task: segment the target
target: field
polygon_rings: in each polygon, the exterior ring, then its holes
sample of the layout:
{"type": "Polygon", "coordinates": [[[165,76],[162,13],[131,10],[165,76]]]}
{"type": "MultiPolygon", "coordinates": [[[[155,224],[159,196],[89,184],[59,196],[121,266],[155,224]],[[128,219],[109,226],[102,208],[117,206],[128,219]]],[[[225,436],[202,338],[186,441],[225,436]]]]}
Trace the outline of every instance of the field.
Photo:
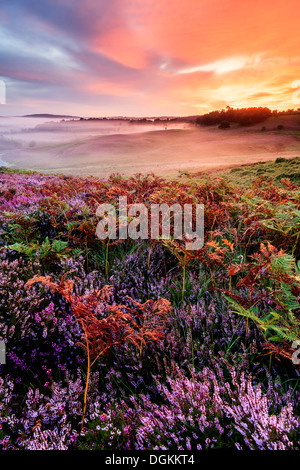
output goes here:
{"type": "MultiPolygon", "coordinates": [[[[233,184],[240,186],[249,186],[255,177],[264,176],[274,179],[276,183],[280,183],[281,179],[285,179],[287,178],[294,183],[299,185],[300,181],[300,157],[296,157],[290,159],[279,157],[271,162],[259,162],[252,164],[247,164],[235,167],[225,171],[212,172],[214,176],[221,175],[226,178],[226,180],[233,184]]],[[[197,174],[193,176],[197,177],[197,174]]]]}
{"type": "Polygon", "coordinates": [[[0,390],[0,449],[57,450],[199,450],[203,449],[264,450],[299,450],[300,239],[300,201],[299,158],[275,159],[271,162],[259,162],[212,173],[182,171],[181,177],[164,179],[153,174],[129,176],[112,175],[106,179],[88,176],[56,175],[0,168],[0,338],[6,345],[6,364],[1,365],[0,390]],[[97,224],[96,209],[102,203],[117,204],[119,195],[127,195],[128,205],[141,202],[149,206],[154,203],[205,204],[205,243],[200,250],[187,251],[183,242],[175,239],[145,240],[101,240],[94,236],[97,224]]]}
{"type": "Polygon", "coordinates": [[[126,121],[53,121],[29,118],[20,118],[0,119],[0,165],[1,159],[13,168],[38,171],[50,174],[62,173],[66,175],[95,176],[107,179],[112,173],[119,173],[126,178],[138,173],[147,174],[152,172],[164,178],[175,178],[183,172],[195,173],[228,169],[248,164],[273,161],[277,158],[291,158],[299,156],[299,114],[273,116],[262,123],[246,127],[233,124],[230,129],[222,130],[215,126],[196,126],[188,122],[175,122],[139,124],[126,121]],[[276,130],[282,124],[283,130],[276,130]]]}

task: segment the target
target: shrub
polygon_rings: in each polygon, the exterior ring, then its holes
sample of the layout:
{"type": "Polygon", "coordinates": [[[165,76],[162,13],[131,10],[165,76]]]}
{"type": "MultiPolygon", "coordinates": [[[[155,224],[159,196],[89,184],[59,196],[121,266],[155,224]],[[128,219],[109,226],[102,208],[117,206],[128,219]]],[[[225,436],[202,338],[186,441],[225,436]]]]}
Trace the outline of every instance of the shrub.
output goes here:
{"type": "Polygon", "coordinates": [[[260,450],[282,450],[299,448],[299,442],[290,440],[297,437],[298,418],[294,414],[291,406],[283,406],[280,413],[276,415],[271,412],[272,402],[266,395],[262,393],[260,385],[254,386],[251,377],[246,378],[243,372],[238,379],[236,373],[231,371],[231,382],[225,381],[223,375],[219,370],[217,375],[210,370],[206,369],[188,379],[177,369],[176,377],[168,377],[169,387],[157,383],[164,403],[160,405],[152,403],[146,396],[142,397],[143,402],[139,409],[140,419],[141,424],[137,431],[137,449],[171,450],[198,450],[216,448],[230,448],[260,450]]]}

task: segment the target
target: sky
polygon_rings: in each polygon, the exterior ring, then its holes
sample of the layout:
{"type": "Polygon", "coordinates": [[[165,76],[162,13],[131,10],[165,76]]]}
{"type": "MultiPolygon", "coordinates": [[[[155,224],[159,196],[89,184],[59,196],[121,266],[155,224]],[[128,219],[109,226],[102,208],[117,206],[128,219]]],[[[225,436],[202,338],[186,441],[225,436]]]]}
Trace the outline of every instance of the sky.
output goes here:
{"type": "Polygon", "coordinates": [[[46,0],[0,0],[0,116],[45,113],[64,114],[80,116],[128,116],[135,117],[197,115],[228,106],[235,107],[266,106],[272,109],[298,108],[295,94],[300,87],[300,0],[46,0]]]}

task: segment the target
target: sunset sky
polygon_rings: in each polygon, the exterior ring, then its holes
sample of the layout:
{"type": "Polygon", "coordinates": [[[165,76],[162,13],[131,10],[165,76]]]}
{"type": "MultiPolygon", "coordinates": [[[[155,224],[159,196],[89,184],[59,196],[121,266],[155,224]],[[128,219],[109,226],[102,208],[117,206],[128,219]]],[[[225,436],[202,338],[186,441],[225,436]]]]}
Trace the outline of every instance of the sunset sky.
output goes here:
{"type": "Polygon", "coordinates": [[[263,106],[280,109],[297,108],[291,98],[300,79],[300,0],[53,0],[0,0],[0,78],[6,89],[6,104],[0,104],[0,115],[16,115],[38,113],[54,113],[84,116],[153,116],[168,115],[179,116],[200,114],[229,105],[234,107],[263,106]]]}

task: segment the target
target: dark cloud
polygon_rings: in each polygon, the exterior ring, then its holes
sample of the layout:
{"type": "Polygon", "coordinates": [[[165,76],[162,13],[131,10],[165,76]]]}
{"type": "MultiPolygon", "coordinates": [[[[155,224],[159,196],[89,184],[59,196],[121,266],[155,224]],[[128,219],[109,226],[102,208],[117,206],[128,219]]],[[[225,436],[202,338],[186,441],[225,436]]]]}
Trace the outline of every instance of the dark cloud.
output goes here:
{"type": "MultiPolygon", "coordinates": [[[[73,0],[68,2],[54,1],[19,0],[13,1],[3,0],[1,4],[0,33],[2,40],[2,47],[0,51],[0,76],[8,80],[8,90],[11,94],[11,99],[14,103],[22,95],[32,99],[48,99],[55,96],[55,100],[70,99],[74,101],[89,100],[89,97],[96,94],[99,99],[106,101],[104,97],[108,82],[114,84],[121,83],[123,88],[134,86],[138,88],[141,80],[145,79],[146,73],[142,70],[135,70],[92,50],[89,43],[93,35],[101,36],[101,32],[108,30],[117,19],[114,12],[117,7],[117,0],[104,1],[94,0],[73,0]],[[99,90],[93,89],[99,80],[99,90]],[[107,84],[102,93],[101,83],[107,84]]],[[[113,92],[109,90],[108,94],[110,99],[113,92]]]]}
{"type": "MultiPolygon", "coordinates": [[[[72,34],[77,37],[90,37],[91,34],[101,33],[101,29],[110,28],[111,20],[114,16],[113,12],[117,10],[118,0],[88,0],[84,1],[80,0],[65,1],[57,0],[13,0],[2,0],[1,7],[5,14],[11,24],[24,24],[23,19],[30,16],[41,20],[44,24],[48,24],[54,29],[68,34],[72,34]]],[[[27,29],[25,24],[24,29],[27,29]]]]}

